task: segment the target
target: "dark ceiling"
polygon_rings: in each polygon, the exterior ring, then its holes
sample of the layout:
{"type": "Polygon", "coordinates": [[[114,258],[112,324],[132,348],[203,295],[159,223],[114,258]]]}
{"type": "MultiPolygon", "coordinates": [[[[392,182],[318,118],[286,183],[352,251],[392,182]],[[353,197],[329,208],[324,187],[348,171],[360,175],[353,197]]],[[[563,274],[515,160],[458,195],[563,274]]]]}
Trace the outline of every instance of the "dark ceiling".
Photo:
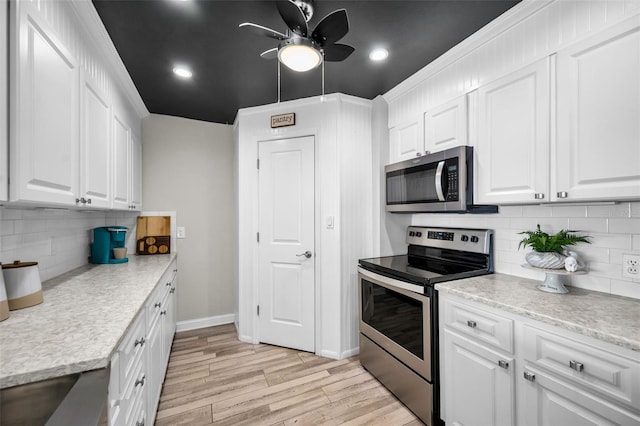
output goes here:
{"type": "MultiPolygon", "coordinates": [[[[273,1],[168,0],[94,0],[92,1],[144,102],[150,112],[221,123],[232,123],[238,109],[277,102],[277,61],[261,59],[259,53],[277,46],[276,40],[258,36],[237,26],[241,23],[250,21],[284,33],[287,29],[279,14],[273,1]],[[194,73],[191,80],[177,79],[171,71],[175,63],[188,64],[194,73]]],[[[340,42],[355,47],[355,52],[343,62],[325,62],[325,93],[339,92],[370,99],[386,92],[516,4],[520,0],[482,0],[366,1],[362,0],[332,1],[317,0],[313,3],[314,13],[308,25],[312,29],[324,16],[337,9],[346,8],[351,30],[340,42]],[[389,59],[380,63],[371,62],[368,57],[371,49],[380,46],[389,50],[389,59]]],[[[305,73],[296,73],[282,66],[281,77],[281,101],[320,95],[322,88],[321,68],[305,73]]]]}

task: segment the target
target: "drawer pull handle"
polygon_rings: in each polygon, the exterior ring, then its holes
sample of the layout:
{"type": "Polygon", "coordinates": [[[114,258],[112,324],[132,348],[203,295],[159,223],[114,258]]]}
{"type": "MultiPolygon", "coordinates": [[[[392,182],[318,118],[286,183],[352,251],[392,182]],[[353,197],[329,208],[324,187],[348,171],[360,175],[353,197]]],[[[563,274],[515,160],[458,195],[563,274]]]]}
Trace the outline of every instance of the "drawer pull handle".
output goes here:
{"type": "Polygon", "coordinates": [[[175,291],[175,287],[173,287],[170,291],[170,292],[172,295],[175,291]]]}
{"type": "Polygon", "coordinates": [[[510,363],[504,360],[499,360],[498,363],[499,367],[506,369],[508,369],[510,363]]]}
{"type": "Polygon", "coordinates": [[[137,421],[136,424],[136,426],[144,426],[145,424],[144,420],[140,420],[142,421],[137,421]]]}
{"type": "Polygon", "coordinates": [[[135,384],[135,388],[136,387],[140,385],[144,386],[145,381],[146,379],[146,375],[143,375],[141,379],[136,380],[135,384]]]}
{"type": "Polygon", "coordinates": [[[471,328],[475,328],[477,325],[476,321],[470,320],[467,321],[467,326],[471,328]]]}
{"type": "Polygon", "coordinates": [[[141,346],[144,345],[145,341],[144,337],[140,337],[142,338],[136,340],[134,344],[134,348],[135,347],[139,345],[141,346]]]}
{"type": "Polygon", "coordinates": [[[154,306],[156,308],[162,307],[161,306],[161,302],[156,302],[154,306]]]}
{"type": "Polygon", "coordinates": [[[168,311],[164,310],[160,312],[160,315],[165,315],[168,313],[166,312],[168,311]]]}
{"type": "Polygon", "coordinates": [[[571,360],[569,363],[570,368],[576,371],[581,372],[583,371],[584,367],[584,366],[582,363],[571,360]]]}
{"type": "Polygon", "coordinates": [[[524,374],[524,378],[529,381],[532,382],[536,381],[535,380],[535,374],[527,371],[525,371],[524,374]]]}
{"type": "Polygon", "coordinates": [[[171,282],[170,281],[165,284],[167,286],[171,286],[171,282]]]}

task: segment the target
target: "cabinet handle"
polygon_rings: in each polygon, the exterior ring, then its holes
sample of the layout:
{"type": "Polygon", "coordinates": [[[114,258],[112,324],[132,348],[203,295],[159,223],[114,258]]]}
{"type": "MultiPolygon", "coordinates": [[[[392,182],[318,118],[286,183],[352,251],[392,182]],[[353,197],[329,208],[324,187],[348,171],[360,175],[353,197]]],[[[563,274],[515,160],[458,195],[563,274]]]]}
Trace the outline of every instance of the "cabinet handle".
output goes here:
{"type": "Polygon", "coordinates": [[[168,286],[171,286],[171,282],[168,282],[164,285],[168,286]]]}
{"type": "Polygon", "coordinates": [[[137,421],[136,424],[136,426],[144,426],[145,424],[144,420],[140,420],[142,421],[137,421]]]}
{"type": "Polygon", "coordinates": [[[416,157],[419,157],[423,154],[421,152],[416,152],[416,157]]]}
{"type": "Polygon", "coordinates": [[[134,344],[134,347],[140,345],[144,345],[145,341],[144,337],[140,337],[142,338],[136,340],[134,344]]]}
{"type": "Polygon", "coordinates": [[[78,198],[76,198],[75,201],[76,204],[80,204],[80,199],[78,198]]]}
{"type": "Polygon", "coordinates": [[[169,291],[171,295],[172,294],[175,292],[175,287],[174,287],[169,291]]]}
{"type": "Polygon", "coordinates": [[[582,372],[584,368],[584,366],[582,363],[571,360],[569,363],[570,368],[576,370],[574,371],[582,372]]]}
{"type": "Polygon", "coordinates": [[[162,307],[161,306],[161,302],[156,302],[154,306],[156,308],[162,307]]]}
{"type": "Polygon", "coordinates": [[[135,387],[140,386],[138,385],[144,386],[145,381],[146,379],[146,375],[143,375],[141,378],[141,379],[136,380],[134,386],[135,387]]]}
{"type": "Polygon", "coordinates": [[[89,198],[87,198],[86,201],[87,204],[91,204],[91,199],[89,198]]]}
{"type": "Polygon", "coordinates": [[[524,374],[524,378],[529,381],[532,382],[536,381],[535,380],[535,374],[527,371],[525,371],[524,374]]]}
{"type": "Polygon", "coordinates": [[[535,193],[534,197],[536,198],[534,199],[543,199],[545,198],[545,194],[543,193],[535,193]]]}
{"type": "Polygon", "coordinates": [[[557,192],[557,197],[560,198],[566,198],[568,197],[568,193],[564,191],[560,191],[562,192],[557,192]]]}
{"type": "Polygon", "coordinates": [[[164,309],[161,313],[160,311],[160,315],[166,315],[167,313],[166,309],[165,311],[164,309]]]}
{"type": "Polygon", "coordinates": [[[471,328],[475,328],[477,325],[476,321],[470,320],[467,321],[467,326],[471,328]]]}
{"type": "Polygon", "coordinates": [[[498,360],[498,366],[504,369],[508,369],[510,363],[504,360],[498,360]]]}

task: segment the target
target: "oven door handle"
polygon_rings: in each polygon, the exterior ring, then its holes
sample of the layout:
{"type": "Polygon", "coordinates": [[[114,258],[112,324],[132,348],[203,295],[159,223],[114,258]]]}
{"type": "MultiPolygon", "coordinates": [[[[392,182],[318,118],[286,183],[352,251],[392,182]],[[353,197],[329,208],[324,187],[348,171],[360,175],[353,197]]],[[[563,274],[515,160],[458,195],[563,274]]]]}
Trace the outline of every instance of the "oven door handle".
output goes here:
{"type": "Polygon", "coordinates": [[[361,275],[375,281],[385,287],[392,289],[394,287],[402,289],[416,293],[424,295],[426,289],[422,286],[398,280],[391,278],[372,272],[361,267],[358,267],[358,270],[361,275]]]}
{"type": "Polygon", "coordinates": [[[442,176],[445,164],[445,161],[440,161],[438,164],[436,171],[435,178],[435,187],[436,191],[439,201],[446,201],[445,198],[443,191],[442,184],[442,176]]]}

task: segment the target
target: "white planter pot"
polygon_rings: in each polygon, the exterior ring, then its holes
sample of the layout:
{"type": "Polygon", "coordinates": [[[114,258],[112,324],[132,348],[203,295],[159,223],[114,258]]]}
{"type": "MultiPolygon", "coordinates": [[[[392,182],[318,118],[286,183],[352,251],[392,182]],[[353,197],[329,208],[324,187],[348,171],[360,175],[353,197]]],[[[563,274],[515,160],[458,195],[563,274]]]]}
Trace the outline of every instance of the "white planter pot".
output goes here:
{"type": "Polygon", "coordinates": [[[565,256],[559,253],[551,252],[545,253],[541,253],[533,251],[526,254],[525,258],[528,264],[534,267],[548,269],[563,269],[564,267],[565,256]]]}

